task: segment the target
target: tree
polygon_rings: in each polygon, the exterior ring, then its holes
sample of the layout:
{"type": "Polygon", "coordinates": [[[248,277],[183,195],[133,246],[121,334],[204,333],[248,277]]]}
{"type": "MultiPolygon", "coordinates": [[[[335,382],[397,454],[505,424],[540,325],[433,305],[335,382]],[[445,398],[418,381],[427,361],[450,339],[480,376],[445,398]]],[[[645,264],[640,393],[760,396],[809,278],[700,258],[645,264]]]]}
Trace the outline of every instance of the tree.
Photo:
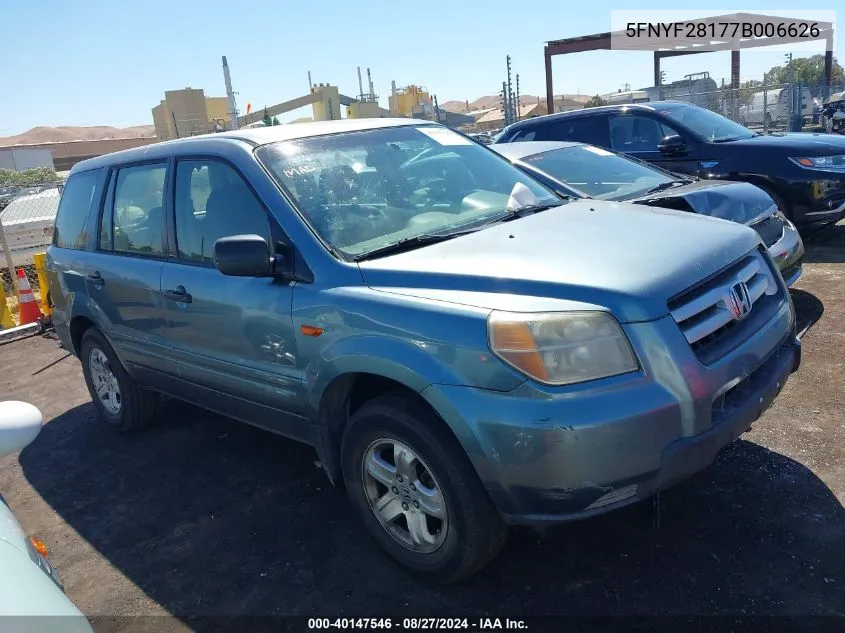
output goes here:
{"type": "Polygon", "coordinates": [[[280,125],[280,123],[277,117],[273,117],[272,121],[272,125],[275,126],[280,125]]]}
{"type": "MultiPolygon", "coordinates": [[[[824,80],[824,54],[818,54],[810,57],[800,57],[792,59],[793,71],[795,81],[810,88],[812,94],[816,96],[821,93],[824,80]]],[[[789,70],[787,63],[772,67],[766,74],[768,85],[786,83],[789,78],[789,70]]],[[[834,57],[832,66],[831,83],[836,84],[842,83],[845,78],[845,70],[834,57]]]]}
{"type": "Polygon", "coordinates": [[[607,102],[598,95],[595,95],[586,102],[584,106],[585,108],[589,108],[607,105],[607,102]]]}
{"type": "Polygon", "coordinates": [[[0,169],[0,186],[16,185],[25,187],[34,185],[56,183],[62,180],[53,169],[46,166],[18,171],[6,169],[0,169]]]}
{"type": "Polygon", "coordinates": [[[264,125],[269,127],[273,125],[272,121],[269,115],[266,107],[265,106],[263,120],[264,125]]]}

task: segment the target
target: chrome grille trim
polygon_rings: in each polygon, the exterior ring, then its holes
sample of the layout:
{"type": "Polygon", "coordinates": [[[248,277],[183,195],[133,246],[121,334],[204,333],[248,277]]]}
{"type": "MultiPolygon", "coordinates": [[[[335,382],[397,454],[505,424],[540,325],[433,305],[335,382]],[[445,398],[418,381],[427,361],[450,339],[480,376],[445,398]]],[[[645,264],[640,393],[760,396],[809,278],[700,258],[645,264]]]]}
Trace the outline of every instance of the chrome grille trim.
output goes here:
{"type": "Polygon", "coordinates": [[[736,318],[730,308],[730,286],[741,281],[746,283],[751,304],[751,313],[761,297],[778,294],[778,282],[758,251],[743,258],[698,287],[682,293],[678,298],[670,302],[670,313],[692,347],[704,338],[716,336],[742,322],[736,318]]]}

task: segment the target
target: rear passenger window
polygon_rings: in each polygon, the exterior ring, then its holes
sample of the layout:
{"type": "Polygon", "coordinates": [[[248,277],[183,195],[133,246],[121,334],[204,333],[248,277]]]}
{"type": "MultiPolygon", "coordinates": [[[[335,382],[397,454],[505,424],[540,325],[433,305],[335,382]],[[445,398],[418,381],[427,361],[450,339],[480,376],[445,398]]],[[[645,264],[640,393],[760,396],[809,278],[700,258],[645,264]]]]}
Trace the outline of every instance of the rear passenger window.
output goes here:
{"type": "Polygon", "coordinates": [[[179,259],[212,265],[214,244],[218,239],[232,235],[257,234],[269,242],[271,238],[269,220],[266,212],[247,184],[235,169],[223,162],[209,159],[178,161],[176,169],[175,198],[176,239],[179,259]]]}
{"type": "Polygon", "coordinates": [[[88,218],[92,205],[100,170],[76,173],[70,177],[64,187],[58,208],[53,238],[53,244],[60,248],[80,250],[84,249],[88,237],[89,227],[88,218]]]}
{"type": "Polygon", "coordinates": [[[565,118],[549,122],[548,140],[560,141],[583,142],[607,148],[609,139],[607,121],[606,116],[590,116],[565,118]]]}
{"type": "Polygon", "coordinates": [[[113,251],[120,253],[159,256],[163,255],[163,231],[164,223],[163,204],[166,164],[154,164],[123,168],[118,171],[114,193],[113,214],[113,251]]]}

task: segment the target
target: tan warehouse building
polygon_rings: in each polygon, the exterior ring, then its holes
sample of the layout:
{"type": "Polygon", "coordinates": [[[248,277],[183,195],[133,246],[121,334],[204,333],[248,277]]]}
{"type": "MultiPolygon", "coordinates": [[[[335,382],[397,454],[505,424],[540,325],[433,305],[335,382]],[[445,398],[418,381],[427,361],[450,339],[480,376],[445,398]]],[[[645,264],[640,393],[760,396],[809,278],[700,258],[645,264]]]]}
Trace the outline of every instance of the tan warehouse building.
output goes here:
{"type": "Polygon", "coordinates": [[[188,88],[165,92],[165,99],[152,109],[153,120],[157,138],[163,140],[213,132],[218,127],[229,130],[231,124],[226,97],[206,97],[203,89],[188,88]]]}

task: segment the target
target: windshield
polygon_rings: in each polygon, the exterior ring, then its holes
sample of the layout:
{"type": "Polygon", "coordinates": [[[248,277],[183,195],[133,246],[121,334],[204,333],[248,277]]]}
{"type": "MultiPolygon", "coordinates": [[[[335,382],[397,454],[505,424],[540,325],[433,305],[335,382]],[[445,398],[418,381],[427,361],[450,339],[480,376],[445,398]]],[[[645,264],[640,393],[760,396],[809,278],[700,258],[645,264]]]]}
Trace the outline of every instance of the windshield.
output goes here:
{"type": "Polygon", "coordinates": [[[623,200],[641,195],[653,188],[676,180],[662,172],[604,149],[589,145],[577,145],[537,154],[524,158],[523,162],[537,170],[584,193],[593,198],[608,200],[623,200]]]}
{"type": "Polygon", "coordinates": [[[334,249],[349,257],[355,257],[416,236],[447,233],[480,225],[509,214],[515,208],[511,194],[523,204],[563,204],[560,199],[529,176],[482,146],[447,128],[436,126],[404,126],[353,132],[269,144],[257,149],[256,156],[293,199],[300,213],[318,235],[334,249]]]}
{"type": "Polygon", "coordinates": [[[664,113],[667,117],[684,125],[694,133],[707,140],[721,142],[754,137],[755,133],[745,127],[709,110],[693,105],[689,105],[665,110],[664,113]]]}

